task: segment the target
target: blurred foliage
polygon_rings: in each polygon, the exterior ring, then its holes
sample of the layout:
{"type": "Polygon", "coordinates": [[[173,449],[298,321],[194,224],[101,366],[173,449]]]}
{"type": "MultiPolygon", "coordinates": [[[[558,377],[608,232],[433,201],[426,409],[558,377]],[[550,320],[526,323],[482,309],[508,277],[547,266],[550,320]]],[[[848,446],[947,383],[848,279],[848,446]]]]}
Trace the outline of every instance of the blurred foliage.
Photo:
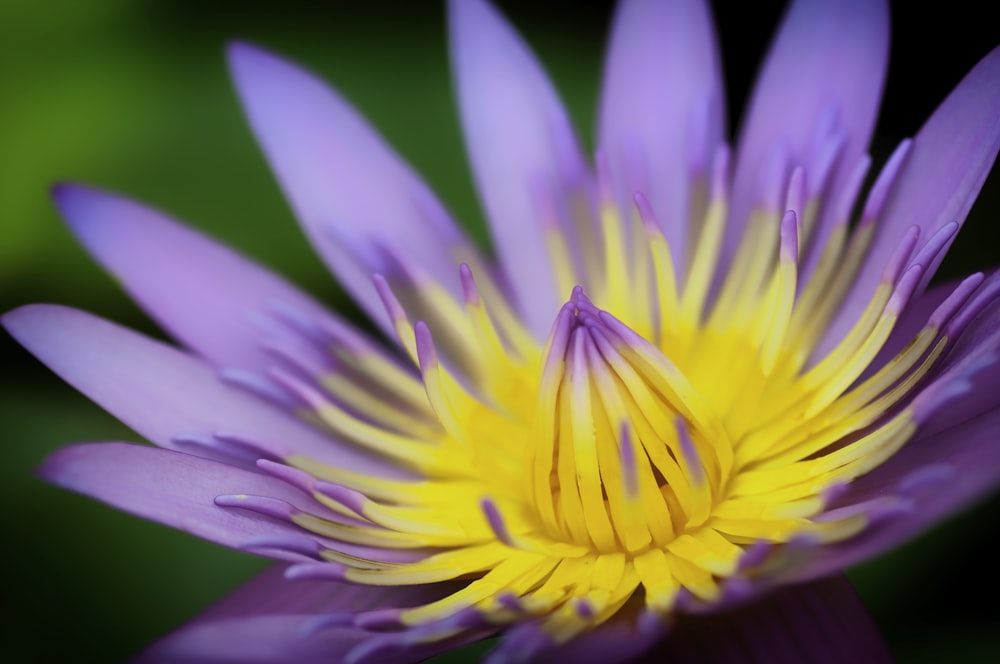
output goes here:
{"type": "MultiPolygon", "coordinates": [[[[87,0],[4,0],[0,12],[0,311],[34,301],[55,301],[87,309],[157,335],[154,327],[74,242],[53,211],[46,194],[52,182],[67,179],[108,187],[158,206],[266,263],[341,311],[357,312],[329,277],[298,230],[242,118],[225,70],[224,45],[234,37],[255,41],[304,63],[334,83],[420,172],[476,238],[487,243],[452,105],[443,12],[439,3],[385,2],[352,3],[87,0]]],[[[115,511],[41,483],[30,473],[48,453],[65,443],[83,439],[136,439],[135,435],[46,372],[5,337],[0,409],[7,448],[0,485],[7,566],[2,646],[6,661],[119,661],[178,624],[259,568],[262,562],[115,511]]],[[[995,568],[991,554],[998,506],[994,500],[930,535],[851,574],[902,661],[991,661],[998,648],[995,568]],[[970,588],[981,601],[962,599],[970,588]]],[[[876,151],[882,155],[901,137],[910,133],[995,39],[982,11],[970,20],[958,9],[930,19],[901,14],[876,151]]],[[[589,142],[610,2],[501,2],[551,71],[585,139],[589,142]]],[[[742,8],[723,6],[717,12],[735,119],[781,4],[772,1],[742,8]]],[[[996,262],[998,187],[994,176],[943,271],[953,275],[996,262]]],[[[441,661],[469,659],[465,653],[441,661]]]]}

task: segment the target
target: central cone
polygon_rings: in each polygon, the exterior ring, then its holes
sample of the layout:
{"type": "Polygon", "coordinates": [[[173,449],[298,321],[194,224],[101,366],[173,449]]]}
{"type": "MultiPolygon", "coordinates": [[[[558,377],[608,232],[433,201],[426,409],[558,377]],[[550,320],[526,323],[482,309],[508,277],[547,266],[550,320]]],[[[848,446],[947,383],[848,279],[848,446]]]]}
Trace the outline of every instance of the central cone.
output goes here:
{"type": "Polygon", "coordinates": [[[545,528],[566,540],[603,552],[623,551],[634,554],[652,546],[664,547],[686,530],[704,524],[727,476],[729,442],[688,382],[667,357],[611,315],[596,308],[579,287],[560,311],[550,337],[533,433],[536,443],[532,466],[533,499],[545,528]]]}

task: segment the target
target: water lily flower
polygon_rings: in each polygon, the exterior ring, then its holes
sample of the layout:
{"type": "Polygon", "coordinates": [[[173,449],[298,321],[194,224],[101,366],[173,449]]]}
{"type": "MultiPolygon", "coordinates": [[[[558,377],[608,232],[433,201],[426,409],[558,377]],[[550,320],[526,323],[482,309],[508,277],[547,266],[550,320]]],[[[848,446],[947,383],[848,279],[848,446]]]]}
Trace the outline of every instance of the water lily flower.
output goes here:
{"type": "Polygon", "coordinates": [[[39,470],[48,481],[229,547],[276,559],[276,565],[141,655],[147,661],[414,661],[485,638],[501,636],[488,661],[619,661],[654,653],[666,661],[881,661],[889,655],[840,570],[895,546],[986,493],[1000,482],[1000,274],[928,286],[994,162],[1000,143],[1000,48],[978,63],[912,139],[902,142],[866,189],[870,141],[886,69],[889,23],[885,1],[794,0],[784,17],[730,152],[717,44],[704,1],[623,0],[615,15],[600,104],[595,157],[585,156],[553,87],[527,46],[485,0],[451,0],[448,19],[461,121],[497,256],[487,256],[466,238],[433,193],[338,94],[304,70],[253,45],[233,43],[228,61],[249,122],[302,226],[333,273],[391,342],[372,337],[256,264],[162,214],[118,195],[72,184],[55,188],[56,205],[82,243],[182,346],[167,345],[83,312],[53,305],[29,305],[4,316],[5,328],[53,371],[159,447],[113,442],[77,444],[54,453],[39,470]]]}

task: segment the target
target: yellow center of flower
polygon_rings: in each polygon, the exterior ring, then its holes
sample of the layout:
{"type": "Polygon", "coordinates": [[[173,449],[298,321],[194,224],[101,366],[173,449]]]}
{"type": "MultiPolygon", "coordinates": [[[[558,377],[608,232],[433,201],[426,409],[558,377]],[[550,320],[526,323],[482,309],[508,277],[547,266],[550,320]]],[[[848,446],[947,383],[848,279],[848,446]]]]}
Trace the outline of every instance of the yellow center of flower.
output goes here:
{"type": "Polygon", "coordinates": [[[564,641],[616,614],[630,599],[661,615],[673,609],[682,591],[704,602],[716,600],[751,544],[781,544],[800,537],[835,542],[865,527],[864,513],[825,513],[830,492],[884,462],[912,435],[916,425],[900,401],[937,358],[946,341],[933,320],[896,358],[866,373],[922,273],[920,264],[905,270],[917,236],[906,237],[852,331],[818,361],[809,359],[849,285],[871,237],[871,223],[849,234],[846,223],[836,226],[805,283],[800,285],[799,246],[815,223],[815,204],[799,213],[755,213],[724,279],[716,273],[725,216],[724,196],[706,199],[681,289],[667,242],[641,201],[633,218],[624,219],[608,204],[594,228],[601,242],[581,242],[574,253],[561,230],[548,233],[553,270],[568,296],[544,348],[523,328],[486,272],[465,255],[461,273],[465,309],[442,288],[417,278],[375,281],[420,377],[373,353],[336,351],[344,369],[323,384],[328,394],[311,393],[310,419],[347,439],[418,473],[422,480],[407,482],[366,476],[297,456],[289,462],[339,489],[315,492],[317,500],[360,523],[338,523],[305,514],[295,517],[300,525],[333,540],[372,548],[370,558],[328,548],[323,554],[351,582],[376,585],[420,584],[466,578],[468,585],[439,601],[401,612],[402,625],[428,625],[472,606],[496,626],[535,617],[553,640],[564,641]],[[412,562],[388,562],[375,554],[384,549],[419,551],[412,562]],[[412,324],[406,312],[418,312],[427,322],[412,324]]]}

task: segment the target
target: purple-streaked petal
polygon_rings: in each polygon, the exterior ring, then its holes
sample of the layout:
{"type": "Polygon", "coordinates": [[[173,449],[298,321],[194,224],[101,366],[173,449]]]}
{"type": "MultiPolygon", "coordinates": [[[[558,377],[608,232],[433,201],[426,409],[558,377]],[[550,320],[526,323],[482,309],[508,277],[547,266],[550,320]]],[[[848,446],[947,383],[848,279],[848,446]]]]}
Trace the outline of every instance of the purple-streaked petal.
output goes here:
{"type": "Polygon", "coordinates": [[[663,2],[656,0],[627,0],[618,6],[608,53],[601,97],[599,144],[609,162],[618,198],[630,210],[633,195],[639,190],[647,196],[673,250],[675,264],[683,271],[691,189],[695,176],[707,177],[711,159],[725,132],[724,99],[718,55],[711,16],[703,1],[663,2]]]}
{"type": "Polygon", "coordinates": [[[122,283],[131,296],[177,339],[216,365],[261,371],[274,361],[261,349],[261,342],[269,334],[264,324],[274,306],[283,306],[317,320],[328,320],[332,317],[310,298],[283,280],[224,246],[178,223],[162,213],[123,197],[83,186],[61,185],[54,190],[54,197],[60,211],[84,246],[122,283]]]}
{"type": "Polygon", "coordinates": [[[286,458],[296,452],[346,468],[382,475],[398,472],[370,457],[325,435],[281,410],[222,382],[211,367],[191,355],[85,312],[54,305],[29,305],[4,315],[3,324],[17,340],[58,375],[146,438],[161,446],[194,452],[203,450],[184,445],[183,440],[219,436],[229,441],[248,440],[259,451],[255,456],[286,458]]]}
{"type": "Polygon", "coordinates": [[[473,171],[505,276],[511,285],[524,320],[540,339],[545,337],[564,294],[556,293],[537,197],[538,186],[554,187],[557,191],[586,178],[586,167],[566,113],[554,89],[529,48],[492,6],[482,0],[453,0],[449,3],[451,52],[454,65],[460,114],[473,171]]]}
{"type": "Polygon", "coordinates": [[[782,588],[735,610],[705,615],[681,615],[669,636],[642,661],[659,661],[680,664],[728,664],[732,662],[773,664],[862,662],[868,664],[892,662],[892,657],[863,604],[845,577],[838,575],[810,583],[782,588]]]}
{"type": "Polygon", "coordinates": [[[398,249],[438,281],[458,291],[457,266],[448,251],[464,241],[445,210],[422,181],[343,98],[308,72],[266,51],[247,44],[235,43],[228,49],[232,74],[251,126],[294,211],[325,262],[365,311],[387,331],[393,330],[371,283],[371,273],[379,271],[378,256],[383,247],[398,249]]]}
{"type": "MultiPolygon", "coordinates": [[[[57,485],[92,497],[134,515],[161,523],[224,546],[239,548],[248,540],[261,537],[301,536],[306,533],[285,520],[267,518],[250,511],[225,509],[215,505],[215,497],[221,494],[248,494],[265,495],[283,500],[301,510],[311,507],[311,500],[299,491],[277,479],[214,461],[172,451],[128,443],[85,443],[61,448],[49,457],[37,471],[40,476],[57,485]]],[[[283,556],[301,562],[301,557],[283,556]]]]}
{"type": "MultiPolygon", "coordinates": [[[[915,225],[921,227],[921,244],[944,225],[953,222],[963,223],[995,161],[1000,144],[1000,48],[996,48],[979,62],[935,111],[914,139],[911,151],[887,199],[883,213],[878,221],[872,248],[837,316],[832,322],[819,348],[825,348],[845,335],[866,305],[877,284],[880,271],[905,231],[915,225]]],[[[926,284],[936,270],[936,262],[925,271],[922,283],[926,284]]]]}
{"type": "Polygon", "coordinates": [[[816,176],[808,170],[820,157],[824,140],[837,133],[845,141],[828,192],[829,200],[837,201],[837,193],[847,182],[850,172],[867,148],[875,120],[886,70],[889,39],[888,12],[884,0],[798,0],[790,6],[767,57],[741,128],[734,179],[730,227],[727,231],[727,253],[732,251],[750,211],[761,202],[761,169],[778,151],[788,160],[785,179],[798,164],[807,167],[806,178],[816,176]]]}

